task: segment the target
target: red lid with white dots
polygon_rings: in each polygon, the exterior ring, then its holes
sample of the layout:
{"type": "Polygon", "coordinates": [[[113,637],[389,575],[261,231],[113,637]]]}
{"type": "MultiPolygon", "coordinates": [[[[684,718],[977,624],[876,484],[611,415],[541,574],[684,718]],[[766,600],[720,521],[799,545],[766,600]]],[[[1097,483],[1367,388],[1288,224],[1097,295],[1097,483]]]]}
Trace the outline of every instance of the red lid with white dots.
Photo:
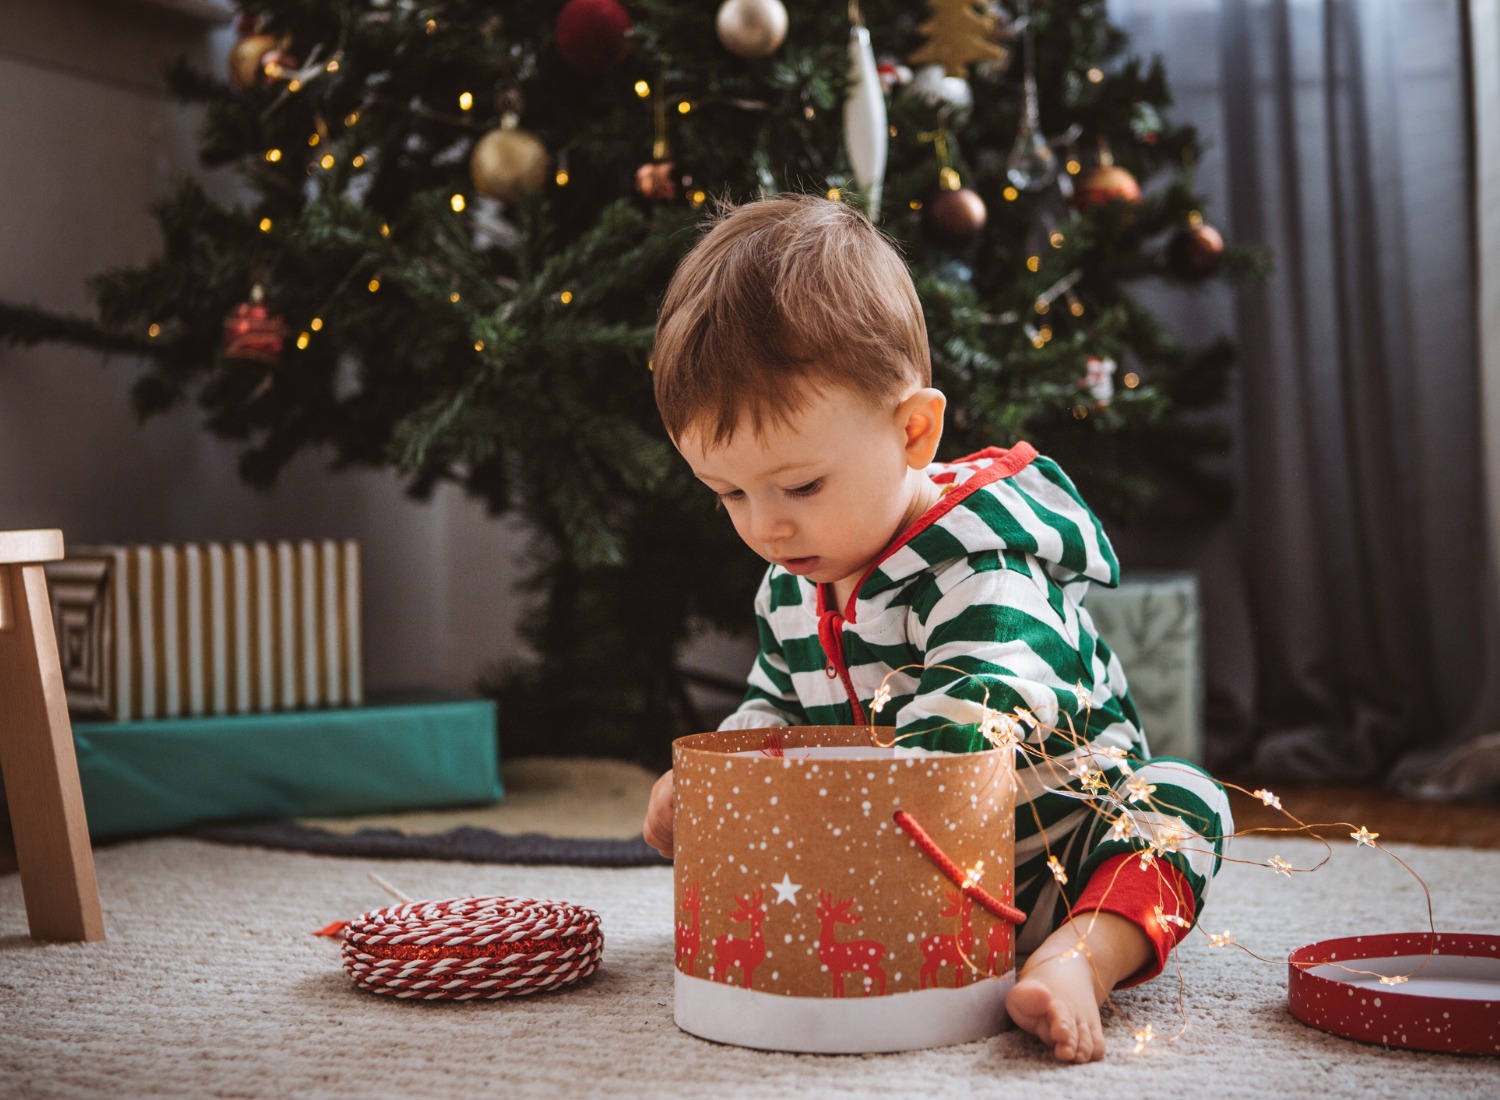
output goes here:
{"type": "Polygon", "coordinates": [[[1299,948],[1289,955],[1288,1001],[1292,1014],[1301,1022],[1342,1037],[1408,1049],[1484,1055],[1500,1055],[1500,935],[1410,932],[1325,940],[1299,948]]]}

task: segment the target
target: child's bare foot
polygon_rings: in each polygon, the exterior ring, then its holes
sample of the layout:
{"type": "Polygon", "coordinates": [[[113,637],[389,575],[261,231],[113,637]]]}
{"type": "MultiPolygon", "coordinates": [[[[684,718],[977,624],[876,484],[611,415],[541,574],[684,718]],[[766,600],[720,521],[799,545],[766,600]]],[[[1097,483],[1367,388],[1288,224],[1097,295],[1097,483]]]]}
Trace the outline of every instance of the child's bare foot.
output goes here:
{"type": "Polygon", "coordinates": [[[1104,1059],[1105,1049],[1100,1006],[1114,985],[1142,969],[1152,956],[1153,946],[1142,929],[1114,913],[1094,912],[1079,915],[1056,929],[1027,961],[1006,999],[1006,1007],[1015,1024],[1051,1047],[1057,1060],[1076,1064],[1104,1059]]]}
{"type": "Polygon", "coordinates": [[[1006,1008],[1016,1025],[1034,1035],[1051,1048],[1058,1061],[1078,1063],[1101,1060],[1104,1056],[1105,1046],[1094,976],[1088,959],[1081,954],[1069,958],[1063,953],[1044,960],[1033,957],[1006,998],[1006,1008]]]}

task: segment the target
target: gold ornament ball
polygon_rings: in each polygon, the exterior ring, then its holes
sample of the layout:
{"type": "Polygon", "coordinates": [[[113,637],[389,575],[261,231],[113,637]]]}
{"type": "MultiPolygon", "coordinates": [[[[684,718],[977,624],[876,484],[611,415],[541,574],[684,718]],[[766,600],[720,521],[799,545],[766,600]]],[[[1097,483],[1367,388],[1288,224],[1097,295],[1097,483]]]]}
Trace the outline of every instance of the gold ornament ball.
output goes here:
{"type": "Polygon", "coordinates": [[[230,50],[228,61],[228,69],[231,82],[240,89],[247,89],[255,85],[261,78],[261,61],[265,54],[278,45],[278,38],[268,34],[252,34],[239,39],[230,50]]]}
{"type": "Polygon", "coordinates": [[[727,49],[740,56],[752,59],[764,57],[778,49],[784,41],[788,30],[788,18],[787,11],[781,0],[724,0],[717,12],[716,25],[718,36],[727,49]]]}
{"type": "Polygon", "coordinates": [[[482,193],[503,202],[512,202],[528,191],[538,190],[544,185],[548,166],[548,154],[543,143],[530,132],[517,128],[500,128],[488,132],[476,143],[471,158],[471,174],[475,187],[482,193]]]}
{"type": "Polygon", "coordinates": [[[1088,171],[1077,183],[1073,201],[1077,209],[1087,212],[1114,202],[1139,203],[1141,193],[1139,183],[1129,171],[1117,165],[1102,165],[1088,171]]]}

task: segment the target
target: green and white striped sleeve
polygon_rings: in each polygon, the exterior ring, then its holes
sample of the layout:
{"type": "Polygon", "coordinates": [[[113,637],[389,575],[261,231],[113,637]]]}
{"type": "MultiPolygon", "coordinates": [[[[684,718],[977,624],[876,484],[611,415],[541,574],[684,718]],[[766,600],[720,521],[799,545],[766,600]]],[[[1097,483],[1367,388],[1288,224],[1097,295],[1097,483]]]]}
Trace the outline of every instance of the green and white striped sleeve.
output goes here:
{"type": "Polygon", "coordinates": [[[971,751],[985,747],[976,728],[982,704],[1007,714],[1020,707],[1044,726],[1064,731],[1046,742],[1048,755],[1064,757],[1082,743],[1113,744],[1131,750],[1140,736],[1126,715],[1127,701],[1114,697],[1102,663],[1085,657],[1097,648],[1074,604],[1060,597],[1058,584],[1039,569],[1016,568],[1012,557],[997,551],[972,554],[937,571],[911,604],[911,636],[922,655],[924,669],[914,695],[895,717],[902,744],[952,751],[971,751]]]}

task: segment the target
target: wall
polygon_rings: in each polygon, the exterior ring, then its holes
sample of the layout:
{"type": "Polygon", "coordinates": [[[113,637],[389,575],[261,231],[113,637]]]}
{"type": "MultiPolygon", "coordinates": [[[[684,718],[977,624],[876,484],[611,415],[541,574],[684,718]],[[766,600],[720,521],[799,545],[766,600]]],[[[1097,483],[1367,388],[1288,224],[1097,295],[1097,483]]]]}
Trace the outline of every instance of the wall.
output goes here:
{"type": "MultiPolygon", "coordinates": [[[[128,390],[139,369],[130,362],[52,345],[26,351],[0,346],[0,529],[59,527],[69,542],[140,542],[322,537],[359,539],[364,547],[367,674],[371,688],[413,685],[468,687],[484,666],[516,648],[513,623],[520,606],[511,589],[524,543],[516,529],[489,519],[457,491],[444,489],[428,504],[406,500],[395,477],[379,472],[328,473],[319,456],[302,456],[271,493],[257,494],[237,482],[233,450],[204,434],[191,406],[140,426],[128,408],[128,390]]],[[[213,0],[56,0],[47,4],[0,0],[0,258],[0,300],[89,314],[86,279],[105,268],[141,263],[157,250],[156,230],[146,207],[195,170],[196,116],[167,96],[161,72],[171,58],[184,55],[219,72],[233,35],[229,6],[213,0]]]]}

